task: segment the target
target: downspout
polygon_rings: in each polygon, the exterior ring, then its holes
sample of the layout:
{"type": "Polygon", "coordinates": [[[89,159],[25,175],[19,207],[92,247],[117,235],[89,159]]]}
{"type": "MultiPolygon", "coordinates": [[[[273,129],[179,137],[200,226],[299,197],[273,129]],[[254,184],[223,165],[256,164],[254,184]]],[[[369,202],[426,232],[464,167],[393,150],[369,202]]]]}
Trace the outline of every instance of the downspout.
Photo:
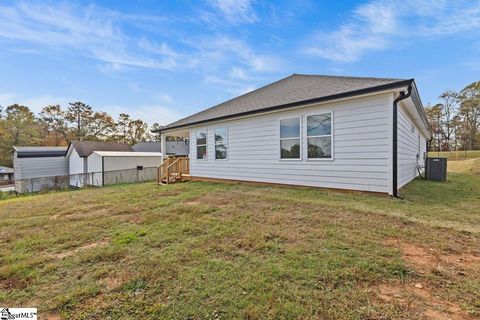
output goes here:
{"type": "Polygon", "coordinates": [[[398,198],[398,146],[397,148],[398,142],[398,102],[405,99],[410,98],[412,90],[412,86],[413,85],[409,84],[407,94],[404,90],[400,94],[393,102],[393,133],[392,140],[393,138],[392,144],[393,148],[392,159],[392,168],[393,166],[392,175],[393,173],[392,180],[392,189],[393,187],[392,193],[394,197],[398,198]]]}

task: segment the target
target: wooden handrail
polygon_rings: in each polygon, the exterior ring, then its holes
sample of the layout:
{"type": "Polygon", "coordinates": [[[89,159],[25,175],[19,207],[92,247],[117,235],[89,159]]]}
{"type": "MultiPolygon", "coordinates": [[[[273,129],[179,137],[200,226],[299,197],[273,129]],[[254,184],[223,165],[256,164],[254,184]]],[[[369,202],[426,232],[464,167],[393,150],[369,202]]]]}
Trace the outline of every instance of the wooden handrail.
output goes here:
{"type": "Polygon", "coordinates": [[[166,168],[172,163],[175,158],[172,157],[168,157],[168,158],[164,160],[162,164],[158,167],[157,172],[157,183],[160,184],[166,177],[166,168]]]}
{"type": "Polygon", "coordinates": [[[185,157],[176,158],[172,157],[167,159],[158,167],[157,178],[157,184],[165,183],[167,184],[175,182],[177,179],[181,179],[182,174],[189,174],[189,158],[185,157]]]}

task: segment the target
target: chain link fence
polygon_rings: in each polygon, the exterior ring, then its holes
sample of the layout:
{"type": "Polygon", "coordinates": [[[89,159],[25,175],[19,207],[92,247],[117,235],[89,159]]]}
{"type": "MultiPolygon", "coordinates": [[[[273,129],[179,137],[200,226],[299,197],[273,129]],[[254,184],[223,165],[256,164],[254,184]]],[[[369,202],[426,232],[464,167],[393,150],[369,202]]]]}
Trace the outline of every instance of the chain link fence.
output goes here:
{"type": "Polygon", "coordinates": [[[57,190],[73,188],[80,188],[96,186],[103,186],[127,183],[138,183],[150,181],[156,181],[157,175],[157,167],[145,167],[139,166],[138,168],[98,172],[93,172],[76,174],[59,176],[41,177],[26,179],[18,179],[14,181],[15,191],[19,193],[28,193],[49,190],[57,190]]]}

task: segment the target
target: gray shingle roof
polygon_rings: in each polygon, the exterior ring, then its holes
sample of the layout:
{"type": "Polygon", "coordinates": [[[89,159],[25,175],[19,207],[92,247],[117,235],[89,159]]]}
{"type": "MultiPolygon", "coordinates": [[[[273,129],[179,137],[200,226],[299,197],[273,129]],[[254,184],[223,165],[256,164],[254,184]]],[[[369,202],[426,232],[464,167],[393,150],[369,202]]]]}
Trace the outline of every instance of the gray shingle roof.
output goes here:
{"type": "Polygon", "coordinates": [[[378,88],[380,90],[387,86],[398,84],[399,86],[403,83],[411,80],[394,79],[388,78],[355,77],[293,74],[292,75],[253,91],[227,101],[167,125],[156,131],[161,131],[172,128],[180,127],[192,124],[204,122],[211,120],[249,113],[265,111],[272,108],[286,107],[290,104],[322,98],[332,97],[332,100],[336,96],[349,93],[353,94],[360,94],[362,90],[378,88]]]}
{"type": "Polygon", "coordinates": [[[82,157],[87,157],[95,151],[127,151],[134,152],[131,146],[127,144],[119,143],[98,142],[84,141],[70,141],[69,148],[73,146],[81,158],[82,157]]]}

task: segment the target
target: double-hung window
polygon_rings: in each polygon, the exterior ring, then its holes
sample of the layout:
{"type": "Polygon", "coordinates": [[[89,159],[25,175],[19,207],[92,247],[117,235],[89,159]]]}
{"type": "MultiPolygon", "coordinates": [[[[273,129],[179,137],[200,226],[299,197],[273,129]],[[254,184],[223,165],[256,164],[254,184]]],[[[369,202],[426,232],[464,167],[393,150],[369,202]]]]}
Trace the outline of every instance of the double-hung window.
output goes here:
{"type": "Polygon", "coordinates": [[[203,131],[198,131],[196,134],[196,143],[197,159],[207,159],[207,131],[205,130],[203,131]]]}
{"type": "Polygon", "coordinates": [[[226,160],[228,155],[228,131],[226,127],[221,127],[223,128],[216,128],[215,131],[215,159],[217,159],[226,160]]]}
{"type": "Polygon", "coordinates": [[[280,159],[301,159],[301,151],[300,132],[301,128],[300,121],[300,117],[293,118],[285,119],[280,120],[280,159]]]}
{"type": "Polygon", "coordinates": [[[315,115],[311,115],[307,116],[307,137],[308,159],[332,159],[332,113],[328,112],[315,115]]]}

